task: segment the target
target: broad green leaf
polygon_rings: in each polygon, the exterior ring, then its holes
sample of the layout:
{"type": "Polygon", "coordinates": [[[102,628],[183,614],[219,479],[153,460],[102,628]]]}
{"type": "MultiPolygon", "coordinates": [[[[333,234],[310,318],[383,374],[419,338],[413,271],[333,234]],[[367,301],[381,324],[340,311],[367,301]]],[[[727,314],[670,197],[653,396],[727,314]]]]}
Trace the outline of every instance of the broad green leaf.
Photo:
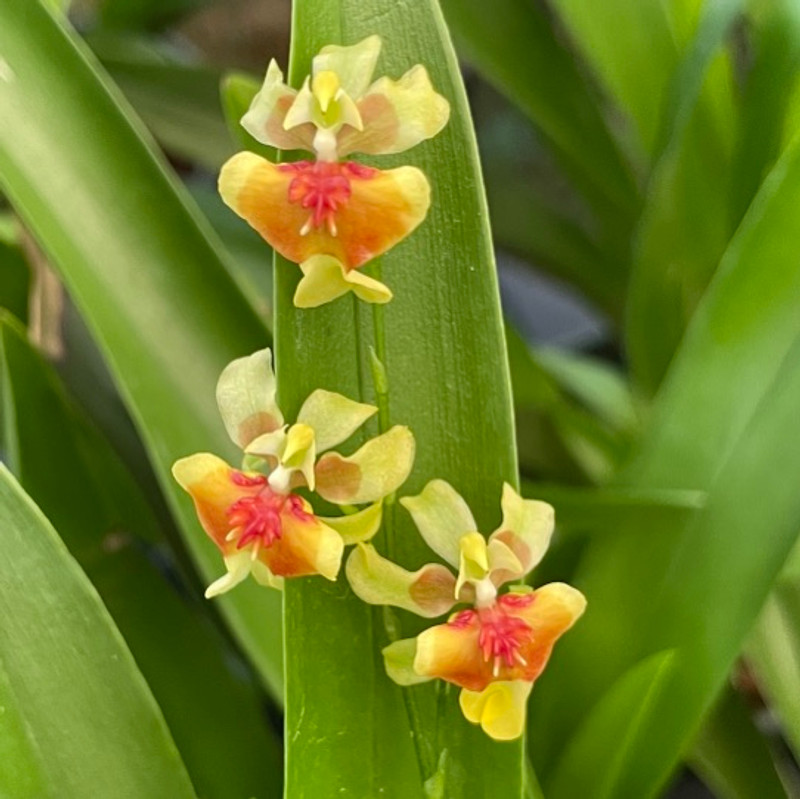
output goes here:
{"type": "Polygon", "coordinates": [[[745,654],[755,673],[758,682],[778,717],[786,737],[795,754],[800,753],[800,582],[795,578],[779,582],[767,600],[747,643],[745,654]]]}
{"type": "Polygon", "coordinates": [[[617,782],[633,757],[631,743],[641,729],[657,712],[657,700],[675,666],[675,650],[669,650],[654,654],[631,667],[598,701],[574,735],[553,768],[553,773],[545,783],[547,797],[574,797],[583,796],[602,799],[617,795],[617,782]],[[609,757],[608,742],[613,741],[614,753],[609,757]]]}
{"type": "Polygon", "coordinates": [[[705,4],[696,35],[688,47],[672,81],[662,123],[661,143],[648,187],[644,208],[633,247],[633,259],[627,309],[626,346],[635,383],[648,394],[654,393],[667,368],[685,328],[736,226],[730,210],[731,169],[737,122],[735,113],[732,66],[721,46],[744,0],[711,0],[705,4]]]}
{"type": "MultiPolygon", "coordinates": [[[[222,573],[218,551],[200,530],[188,497],[176,485],[168,472],[173,461],[195,451],[210,450],[232,459],[236,457],[215,408],[214,385],[226,362],[268,344],[268,333],[228,276],[217,240],[179,183],[152,151],[149,138],[84,46],[69,32],[57,24],[38,2],[7,0],[0,7],[0,49],[5,63],[0,89],[0,184],[63,276],[67,286],[103,350],[126,403],[139,428],[193,556],[207,582],[222,573]],[[91,120],[93,135],[86,136],[87,119],[91,120]]],[[[268,686],[279,696],[281,678],[279,597],[254,585],[245,585],[218,604],[268,686]]]]}
{"type": "Polygon", "coordinates": [[[445,0],[442,5],[449,24],[455,32],[460,49],[503,92],[518,104],[549,140],[565,166],[566,170],[587,193],[604,204],[631,214],[636,203],[637,191],[631,168],[607,125],[604,114],[574,57],[556,34],[551,17],[542,6],[522,0],[500,0],[490,4],[475,0],[445,0]]]}
{"type": "Polygon", "coordinates": [[[540,692],[540,717],[551,751],[557,751],[593,702],[633,660],[670,645],[680,652],[674,677],[665,690],[657,725],[642,735],[637,767],[629,772],[620,795],[652,796],[671,771],[721,686],[793,544],[800,524],[800,452],[789,434],[800,396],[800,269],[795,256],[800,219],[800,148],[793,146],[772,171],[729,248],[691,324],[655,406],[652,420],[637,457],[619,480],[629,486],[691,489],[709,492],[706,507],[668,533],[652,535],[644,548],[632,530],[589,546],[578,580],[593,609],[557,652],[540,692]]]}
{"type": "MultiPolygon", "coordinates": [[[[325,43],[354,43],[371,34],[380,34],[385,44],[376,73],[396,77],[416,63],[424,63],[436,88],[451,102],[451,121],[440,135],[401,155],[369,162],[385,167],[411,163],[423,169],[432,183],[433,203],[423,226],[373,266],[394,292],[394,299],[379,311],[346,298],[310,312],[293,309],[292,298],[300,273],[295,264],[276,262],[276,339],[280,402],[290,419],[313,388],[325,388],[362,401],[379,400],[381,425],[408,424],[418,440],[415,469],[400,493],[415,494],[433,477],[447,479],[465,496],[482,530],[491,531],[500,521],[500,491],[503,480],[517,483],[510,395],[494,266],[475,144],[460,75],[437,4],[431,0],[406,5],[384,0],[300,0],[295,6],[290,78],[295,86],[308,74],[311,58],[325,43]],[[383,362],[389,391],[373,397],[368,346],[375,345],[383,362]]],[[[408,797],[422,795],[422,782],[427,781],[428,795],[455,799],[494,795],[519,799],[523,792],[522,742],[497,744],[464,720],[457,705],[457,690],[433,683],[400,690],[386,678],[378,649],[391,639],[417,633],[418,620],[359,604],[344,584],[287,580],[285,595],[287,674],[287,792],[298,799],[326,795],[332,782],[348,796],[408,797]]],[[[376,547],[409,568],[432,560],[407,512],[390,502],[376,547]]]]}
{"type": "Polygon", "coordinates": [[[768,745],[763,735],[754,724],[751,714],[740,697],[731,688],[727,688],[704,722],[703,727],[694,742],[688,762],[720,799],[750,799],[757,797],[784,799],[787,795],[777,771],[768,745]]]}
{"type": "Polygon", "coordinates": [[[195,603],[190,605],[156,568],[153,558],[167,559],[154,547],[162,537],[157,520],[137,484],[104,439],[71,404],[46,365],[25,340],[23,330],[7,316],[0,316],[0,346],[3,399],[3,444],[11,470],[37,504],[59,528],[65,544],[86,571],[124,637],[163,712],[197,790],[204,796],[231,798],[257,794],[279,797],[281,790],[281,762],[278,743],[258,711],[263,698],[249,681],[229,669],[233,656],[228,645],[195,603]],[[51,468],[56,452],[59,469],[51,468]]]}
{"type": "Polygon", "coordinates": [[[3,709],[4,731],[0,739],[0,794],[18,799],[85,799],[89,796],[114,796],[123,799],[191,799],[195,794],[156,703],[100,599],[43,514],[25,494],[4,466],[0,466],[0,538],[3,554],[0,571],[0,705],[3,709]]]}

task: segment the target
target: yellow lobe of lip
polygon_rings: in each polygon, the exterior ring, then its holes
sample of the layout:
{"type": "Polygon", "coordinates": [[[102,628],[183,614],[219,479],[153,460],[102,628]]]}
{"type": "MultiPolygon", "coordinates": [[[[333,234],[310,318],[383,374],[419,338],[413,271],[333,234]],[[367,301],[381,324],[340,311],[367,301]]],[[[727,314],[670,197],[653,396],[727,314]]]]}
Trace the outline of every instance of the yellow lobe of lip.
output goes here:
{"type": "Polygon", "coordinates": [[[340,89],[340,84],[338,76],[334,71],[326,70],[314,75],[312,82],[312,92],[320,107],[323,114],[327,114],[330,104],[335,98],[340,89]]]}

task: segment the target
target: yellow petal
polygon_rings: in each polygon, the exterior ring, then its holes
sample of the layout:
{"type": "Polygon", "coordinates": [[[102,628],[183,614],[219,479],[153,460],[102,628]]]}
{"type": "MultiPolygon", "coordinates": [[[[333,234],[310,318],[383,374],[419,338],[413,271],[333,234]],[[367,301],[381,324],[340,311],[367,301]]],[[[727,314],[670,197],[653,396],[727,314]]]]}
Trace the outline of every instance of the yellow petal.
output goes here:
{"type": "Polygon", "coordinates": [[[455,592],[459,594],[465,583],[470,582],[475,584],[481,581],[488,574],[489,564],[487,550],[487,542],[479,532],[471,532],[461,537],[459,542],[460,552],[459,574],[455,592]]]}
{"type": "Polygon", "coordinates": [[[418,675],[414,670],[413,665],[416,653],[416,639],[401,639],[390,644],[382,650],[385,668],[388,676],[397,684],[403,686],[409,686],[428,681],[432,678],[418,675]]]}
{"type": "Polygon", "coordinates": [[[257,140],[264,144],[284,150],[302,149],[311,150],[315,129],[313,125],[308,124],[295,126],[288,130],[283,127],[288,112],[296,100],[297,92],[284,83],[283,74],[273,59],[269,64],[263,85],[254,98],[248,110],[241,120],[242,126],[257,140]]]}
{"type": "Polygon", "coordinates": [[[434,90],[427,72],[421,65],[417,65],[404,74],[397,82],[385,76],[374,82],[357,102],[363,129],[343,128],[338,139],[338,150],[340,158],[351,152],[371,154],[388,154],[402,152],[439,133],[448,121],[450,109],[448,101],[434,90]]]}
{"type": "Polygon", "coordinates": [[[339,533],[346,545],[350,545],[368,541],[378,532],[382,519],[382,500],[368,506],[359,512],[338,517],[320,517],[321,521],[339,533]]]}
{"type": "Polygon", "coordinates": [[[322,389],[317,389],[309,395],[298,413],[297,420],[313,429],[318,453],[322,452],[345,441],[360,427],[378,411],[377,407],[352,400],[340,394],[322,389]]]}
{"type": "Polygon", "coordinates": [[[430,201],[430,189],[425,175],[414,167],[403,167],[386,171],[377,170],[351,163],[303,162],[276,165],[252,153],[242,152],[232,157],[222,168],[219,180],[219,190],[224,202],[255,229],[282,255],[290,261],[301,263],[316,255],[330,255],[341,261],[347,271],[357,267],[385,252],[412,232],[424,220],[430,201]],[[326,204],[310,203],[310,199],[321,194],[325,196],[326,204]]]}
{"type": "Polygon", "coordinates": [[[239,551],[223,559],[227,570],[225,575],[214,582],[205,590],[205,597],[209,599],[227,592],[247,578],[251,571],[252,564],[252,560],[248,551],[239,551]]]}
{"type": "Polygon", "coordinates": [[[460,705],[465,717],[472,723],[479,724],[486,733],[495,740],[502,741],[514,740],[522,735],[525,725],[527,700],[532,688],[532,684],[524,681],[498,681],[492,683],[480,692],[463,689],[460,695],[460,705]]]}
{"type": "Polygon", "coordinates": [[[237,359],[228,364],[220,375],[216,390],[217,403],[227,432],[233,442],[243,449],[260,435],[274,431],[283,424],[283,417],[275,401],[276,383],[271,361],[271,350],[264,349],[249,356],[237,359]]]}
{"type": "Polygon", "coordinates": [[[378,605],[390,605],[407,610],[427,618],[433,618],[449,611],[455,603],[455,578],[445,567],[438,564],[429,564],[414,572],[408,571],[382,556],[370,544],[359,544],[349,556],[346,566],[347,577],[353,591],[365,602],[378,605]]]}
{"type": "Polygon", "coordinates": [[[351,456],[346,457],[334,452],[325,453],[316,464],[316,491],[322,498],[337,504],[358,504],[374,502],[394,492],[407,478],[413,465],[415,446],[414,436],[407,427],[395,426],[387,432],[370,440],[351,456]]]}
{"type": "Polygon", "coordinates": [[[329,45],[322,48],[312,63],[312,71],[315,76],[324,71],[330,71],[336,74],[341,88],[353,99],[359,98],[369,86],[381,49],[381,40],[379,36],[372,35],[353,45],[347,46],[329,45]]]}
{"type": "Polygon", "coordinates": [[[423,538],[431,549],[455,568],[459,568],[460,558],[460,541],[463,536],[476,530],[476,523],[466,502],[450,484],[443,480],[436,479],[429,482],[418,496],[401,498],[400,502],[410,513],[423,538]]]}
{"type": "Polygon", "coordinates": [[[304,276],[298,284],[294,297],[294,305],[299,308],[315,308],[332,301],[352,291],[359,299],[369,303],[382,304],[389,302],[392,298],[392,292],[382,283],[356,270],[347,271],[339,260],[331,256],[316,255],[303,262],[300,266],[304,276]]]}
{"type": "Polygon", "coordinates": [[[490,541],[501,541],[517,556],[521,567],[517,572],[496,564],[497,573],[493,573],[492,578],[496,585],[521,578],[539,563],[547,550],[554,528],[554,509],[546,502],[523,499],[507,482],[503,488],[502,502],[503,518],[501,525],[490,537],[490,541]]]}

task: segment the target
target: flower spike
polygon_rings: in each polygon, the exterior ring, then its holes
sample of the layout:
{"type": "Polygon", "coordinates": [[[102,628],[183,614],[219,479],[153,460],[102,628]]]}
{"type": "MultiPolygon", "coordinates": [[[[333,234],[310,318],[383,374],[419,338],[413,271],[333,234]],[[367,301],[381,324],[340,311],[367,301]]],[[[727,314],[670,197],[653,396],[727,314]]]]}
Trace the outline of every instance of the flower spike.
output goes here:
{"type": "Polygon", "coordinates": [[[221,373],[217,388],[217,398],[223,422],[232,440],[243,450],[245,467],[238,470],[212,454],[200,453],[178,460],[173,467],[174,478],[191,495],[202,527],[221,552],[227,573],[206,589],[207,598],[226,592],[250,575],[264,586],[279,587],[283,578],[318,575],[334,581],[339,573],[344,545],[369,540],[381,524],[383,498],[397,490],[410,471],[414,455],[414,440],[407,428],[397,427],[369,441],[349,458],[329,450],[343,443],[378,410],[321,388],[311,394],[302,405],[296,423],[287,425],[275,400],[276,388],[269,349],[231,362],[221,373]],[[335,504],[369,504],[364,508],[339,517],[323,518],[316,515],[310,502],[295,492],[301,486],[313,492],[322,483],[320,494],[335,504]]]}
{"type": "Polygon", "coordinates": [[[449,103],[433,89],[426,70],[418,64],[396,81],[385,77],[371,81],[381,49],[380,37],[371,36],[352,46],[326,45],[313,60],[312,71],[299,91],[287,86],[276,62],[270,62],[263,84],[240,124],[261,143],[285,150],[311,150],[314,160],[275,164],[250,152],[237,153],[222,167],[218,187],[225,204],[249,223],[281,256],[300,265],[303,275],[293,300],[298,308],[314,308],[352,291],[358,298],[371,303],[387,303],[393,295],[383,283],[355,271],[406,238],[425,218],[430,202],[430,188],[424,173],[408,165],[385,171],[341,159],[357,152],[375,155],[399,153],[439,133],[449,118],[449,103]]]}
{"type": "Polygon", "coordinates": [[[506,483],[502,491],[503,522],[488,540],[476,531],[473,516],[461,496],[444,480],[431,481],[419,496],[401,499],[429,546],[459,572],[457,580],[443,565],[429,564],[412,573],[382,557],[370,544],[360,544],[347,560],[347,575],[354,592],[367,603],[393,605],[429,618],[445,613],[461,602],[471,606],[454,613],[446,622],[429,628],[414,638],[394,642],[383,650],[387,674],[401,686],[438,678],[462,687],[460,704],[465,717],[498,741],[519,737],[524,729],[525,705],[533,684],[545,667],[557,639],[572,626],[585,610],[586,600],[580,592],[565,583],[550,583],[535,590],[517,587],[501,594],[497,590],[509,581],[521,579],[543,558],[554,526],[553,508],[546,503],[523,499],[506,483]]]}

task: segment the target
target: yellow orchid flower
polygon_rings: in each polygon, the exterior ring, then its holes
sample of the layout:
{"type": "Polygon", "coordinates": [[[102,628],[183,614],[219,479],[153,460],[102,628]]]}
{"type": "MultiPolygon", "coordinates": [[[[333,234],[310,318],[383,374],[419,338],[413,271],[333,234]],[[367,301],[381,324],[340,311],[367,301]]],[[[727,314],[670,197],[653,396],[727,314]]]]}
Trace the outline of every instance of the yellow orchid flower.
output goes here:
{"type": "Polygon", "coordinates": [[[311,149],[316,159],[275,164],[250,152],[237,153],[222,168],[218,185],[223,200],[265,238],[278,253],[301,266],[303,276],[294,299],[297,307],[316,307],[351,291],[366,302],[387,303],[393,295],[383,283],[355,271],[405,238],[425,219],[430,202],[430,188],[424,173],[409,165],[385,171],[340,159],[355,152],[373,155],[397,153],[439,133],[449,117],[449,103],[433,89],[425,68],[417,64],[397,81],[384,77],[371,82],[381,47],[380,37],[372,36],[350,47],[327,46],[313,59],[312,72],[299,92],[287,86],[275,61],[270,63],[263,85],[241,123],[260,142],[282,149],[311,149]]]}
{"type": "Polygon", "coordinates": [[[458,571],[458,579],[441,564],[429,564],[413,573],[380,556],[370,544],[361,542],[348,559],[347,575],[354,592],[368,603],[394,605],[430,618],[446,613],[458,603],[471,603],[471,607],[454,614],[444,623],[429,628],[415,638],[396,641],[383,650],[388,675],[403,686],[438,678],[461,687],[460,704],[464,716],[496,740],[513,740],[524,732],[526,702],[533,684],[544,669],[557,639],[576,622],[585,609],[585,599],[579,591],[563,583],[550,583],[534,590],[522,586],[499,595],[498,589],[506,583],[522,579],[544,557],[554,526],[553,508],[546,503],[521,498],[508,483],[503,487],[501,526],[487,539],[479,533],[466,502],[446,481],[432,480],[419,496],[401,499],[430,548],[458,571]]]}
{"type": "Polygon", "coordinates": [[[395,491],[408,476],[414,459],[414,438],[408,429],[399,425],[370,440],[349,457],[328,450],[349,439],[378,409],[322,389],[313,392],[301,407],[295,424],[287,425],[275,401],[276,387],[269,349],[233,361],[222,372],[217,387],[217,400],[225,427],[233,442],[243,450],[246,467],[238,470],[213,454],[200,453],[178,460],[173,467],[173,476],[192,498],[202,527],[222,552],[227,573],[205,591],[208,598],[231,589],[251,574],[261,584],[278,587],[282,578],[319,574],[331,580],[337,578],[345,545],[362,541],[374,535],[381,523],[383,498],[395,491]],[[337,505],[368,505],[359,511],[339,517],[318,518],[309,502],[294,491],[302,486],[337,505]]]}

